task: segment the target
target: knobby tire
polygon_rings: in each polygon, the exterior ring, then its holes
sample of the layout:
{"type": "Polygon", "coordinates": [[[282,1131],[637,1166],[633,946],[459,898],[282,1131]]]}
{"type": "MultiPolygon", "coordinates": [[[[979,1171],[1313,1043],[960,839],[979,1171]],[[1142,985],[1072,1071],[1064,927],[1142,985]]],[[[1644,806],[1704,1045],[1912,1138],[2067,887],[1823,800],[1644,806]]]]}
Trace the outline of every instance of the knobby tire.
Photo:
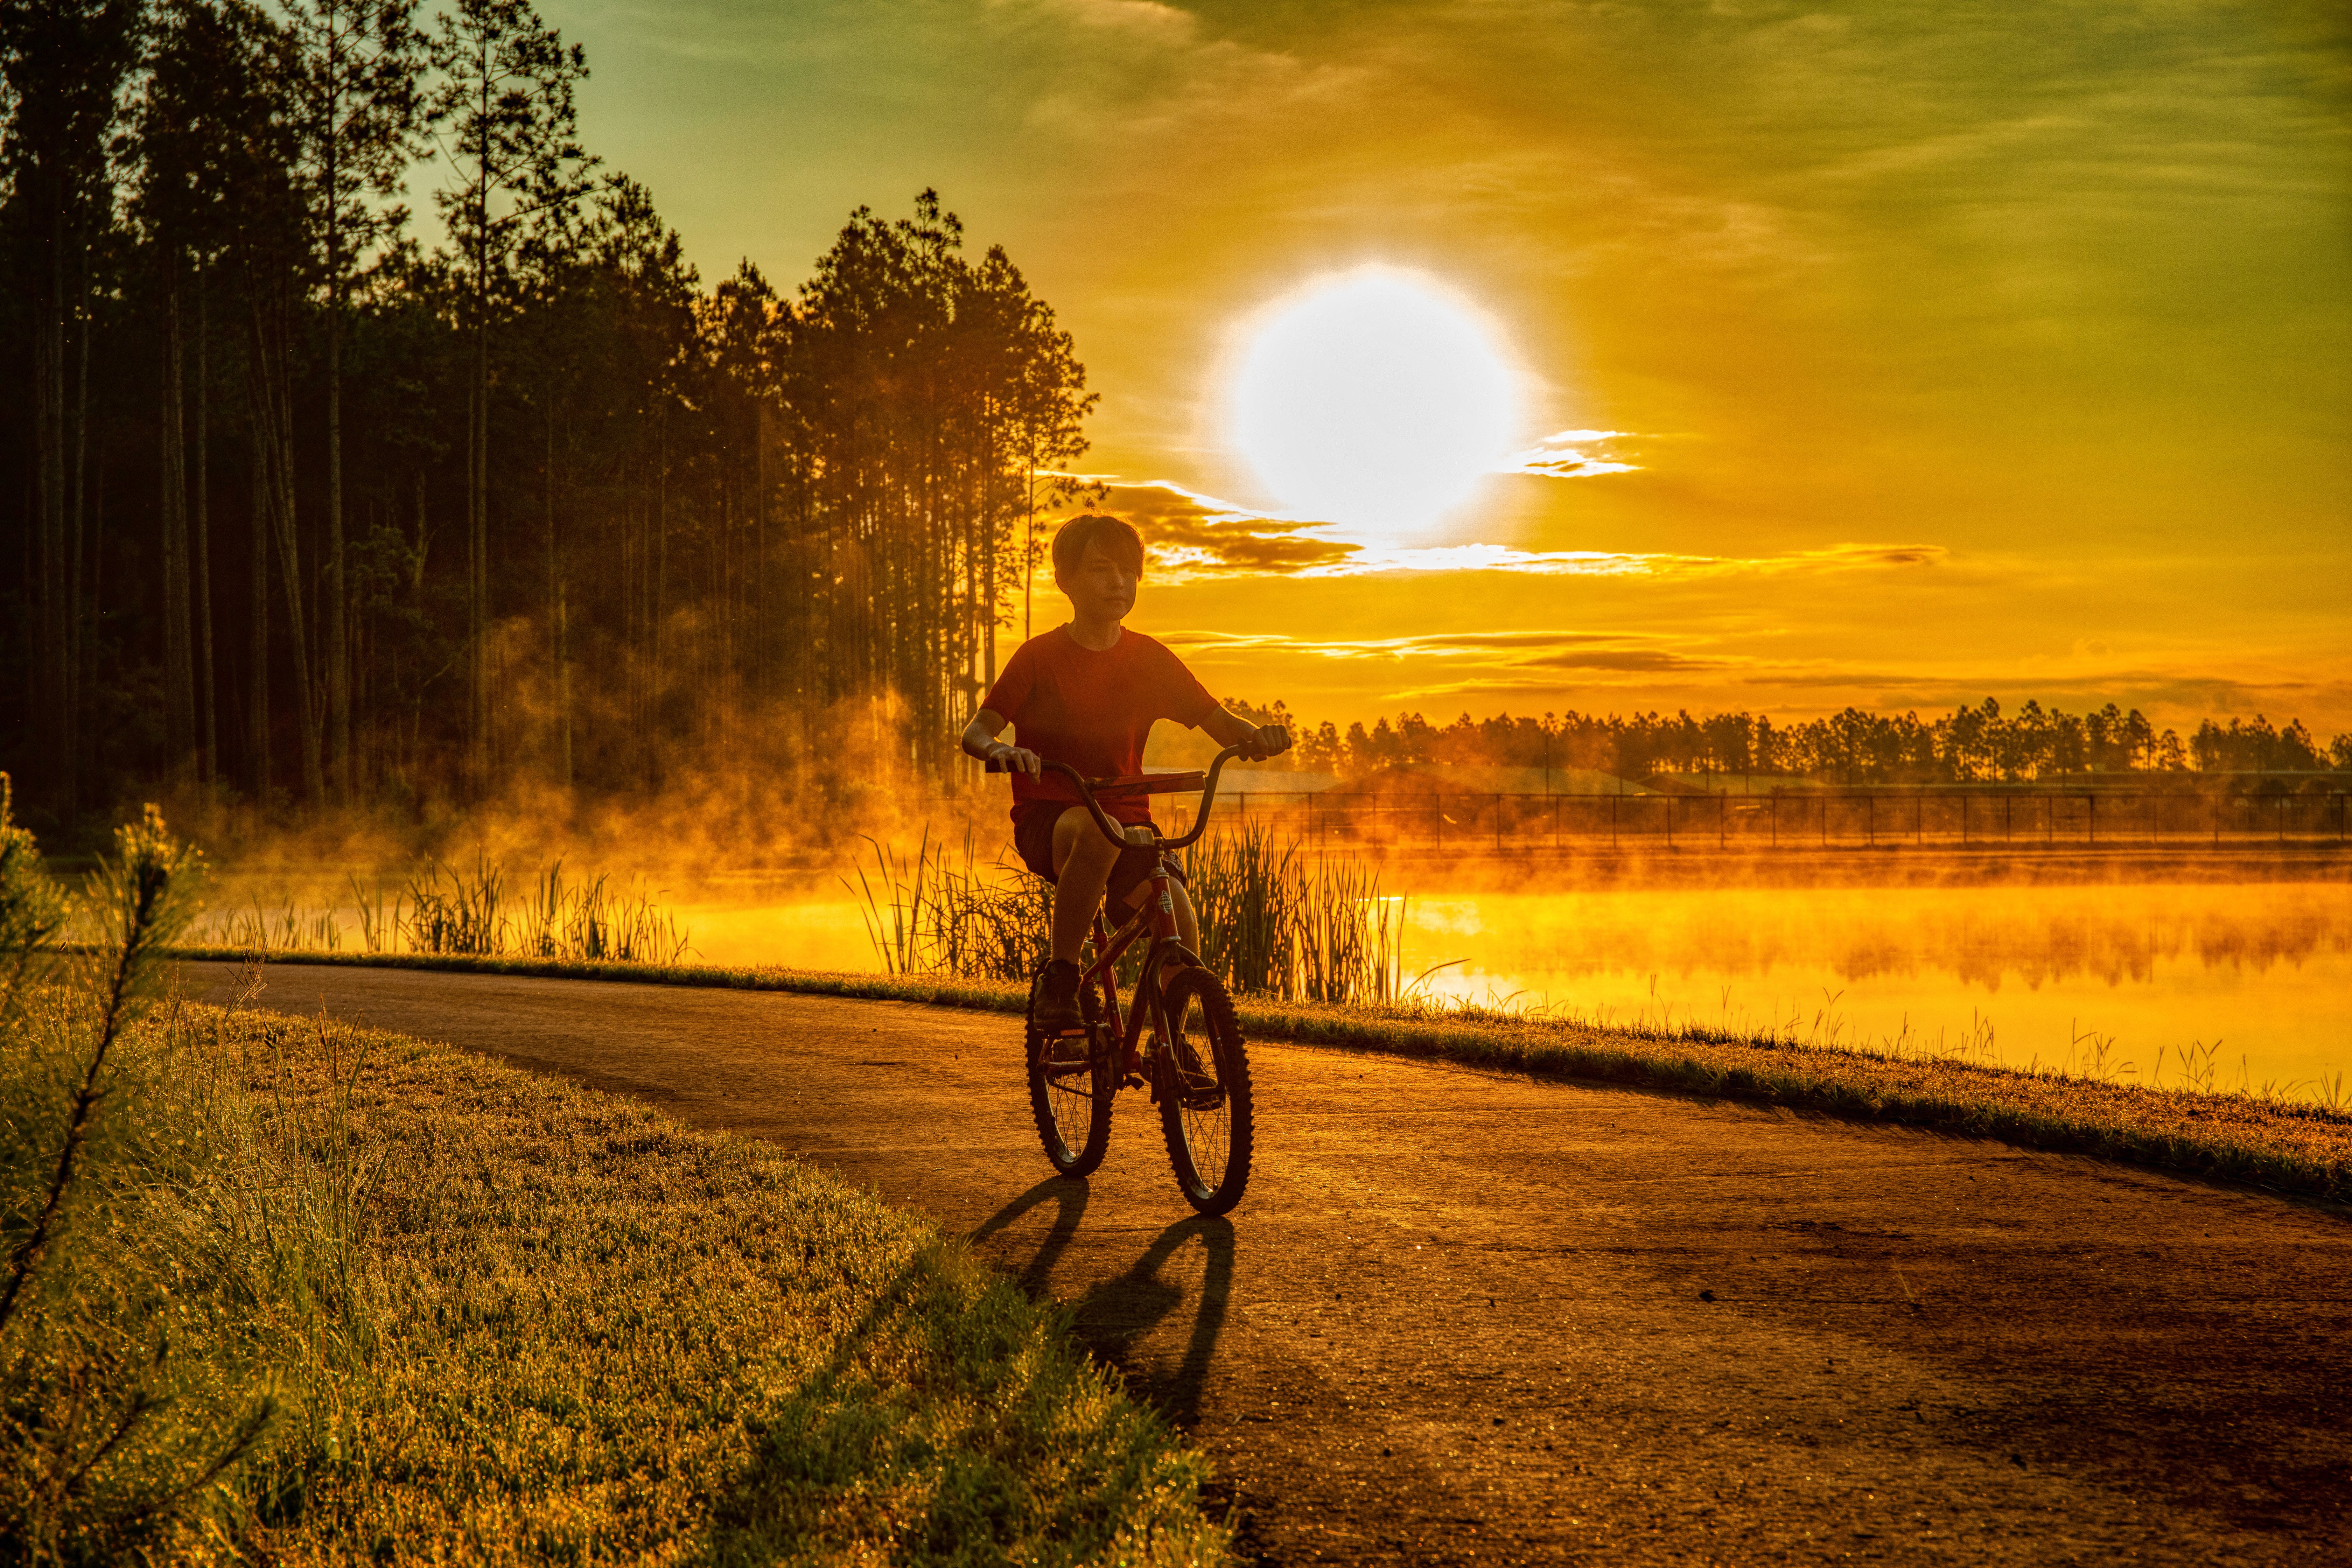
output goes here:
{"type": "Polygon", "coordinates": [[[1055,1044],[1031,1025],[1024,1031],[1026,1067],[1033,1114],[1045,1155],[1059,1175],[1083,1178],[1098,1168],[1108,1149],[1118,1049],[1106,1028],[1098,993],[1091,985],[1081,992],[1081,1005],[1087,1027],[1088,1068],[1084,1075],[1049,1076],[1045,1070],[1047,1053],[1055,1044]],[[1074,1146],[1071,1133],[1081,1133],[1074,1146]]]}
{"type": "Polygon", "coordinates": [[[1175,1035],[1156,1053],[1158,1098],[1168,1151],[1180,1190],[1196,1211],[1212,1216],[1228,1213],[1240,1202],[1248,1181],[1254,1147],[1253,1096],[1245,1047],[1229,995],[1220,980],[1202,969],[1187,968],[1168,986],[1165,1015],[1175,1035]]]}

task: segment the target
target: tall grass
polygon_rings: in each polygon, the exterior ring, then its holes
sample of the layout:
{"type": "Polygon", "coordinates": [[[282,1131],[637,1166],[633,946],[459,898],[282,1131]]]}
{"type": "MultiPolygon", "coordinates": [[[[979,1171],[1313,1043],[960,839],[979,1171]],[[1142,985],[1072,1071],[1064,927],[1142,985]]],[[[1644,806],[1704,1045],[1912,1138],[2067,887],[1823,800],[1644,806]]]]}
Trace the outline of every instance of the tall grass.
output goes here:
{"type": "Polygon", "coordinates": [[[861,919],[887,973],[902,975],[941,973],[1025,982],[1048,958],[1053,889],[1024,868],[978,858],[973,834],[968,829],[958,849],[930,837],[928,827],[911,857],[867,838],[875,860],[871,868],[858,868],[855,882],[844,881],[862,900],[861,919]]]}
{"type": "MultiPolygon", "coordinates": [[[[1392,1002],[1402,995],[1402,899],[1381,896],[1377,873],[1360,863],[1305,856],[1262,824],[1209,837],[1185,852],[1182,868],[1201,930],[1201,958],[1238,994],[1319,1002],[1392,1002]]],[[[911,855],[870,841],[875,860],[846,885],[861,898],[866,928],[886,972],[897,975],[944,974],[983,979],[1025,981],[1047,958],[1053,889],[1022,868],[980,858],[969,831],[957,849],[925,836],[911,855]]]]}
{"type": "Polygon", "coordinates": [[[1184,870],[1201,930],[1202,958],[1237,993],[1281,999],[1337,1003],[1392,1002],[1400,996],[1404,900],[1381,896],[1378,872],[1358,860],[1302,855],[1297,841],[1280,842],[1267,826],[1246,823],[1238,829],[1207,837],[1185,852],[1184,870]]]}
{"type": "MultiPolygon", "coordinates": [[[[691,951],[688,933],[641,883],[616,887],[605,874],[567,878],[562,859],[536,868],[518,895],[509,886],[508,868],[478,852],[470,869],[427,858],[394,886],[379,877],[364,886],[355,874],[348,879],[359,940],[351,951],[671,963],[691,951]]],[[[198,922],[197,939],[204,943],[266,953],[346,952],[346,931],[341,910],[285,906],[268,910],[255,893],[249,904],[208,914],[198,922]]]]}

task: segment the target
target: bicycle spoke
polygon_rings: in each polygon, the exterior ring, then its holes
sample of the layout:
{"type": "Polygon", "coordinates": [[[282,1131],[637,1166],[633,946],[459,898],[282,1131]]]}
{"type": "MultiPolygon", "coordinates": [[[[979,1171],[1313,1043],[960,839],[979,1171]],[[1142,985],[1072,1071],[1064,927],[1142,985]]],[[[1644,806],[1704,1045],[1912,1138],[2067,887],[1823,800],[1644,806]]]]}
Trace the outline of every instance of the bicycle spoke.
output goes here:
{"type": "Polygon", "coordinates": [[[1208,973],[1194,969],[1178,977],[1170,987],[1166,1006],[1171,1036],[1164,1043],[1159,1079],[1164,1132],[1179,1185],[1194,1207],[1206,1214],[1225,1214],[1238,1202],[1248,1177],[1253,1139],[1251,1093],[1245,1051],[1229,1000],[1220,984],[1208,973]]]}

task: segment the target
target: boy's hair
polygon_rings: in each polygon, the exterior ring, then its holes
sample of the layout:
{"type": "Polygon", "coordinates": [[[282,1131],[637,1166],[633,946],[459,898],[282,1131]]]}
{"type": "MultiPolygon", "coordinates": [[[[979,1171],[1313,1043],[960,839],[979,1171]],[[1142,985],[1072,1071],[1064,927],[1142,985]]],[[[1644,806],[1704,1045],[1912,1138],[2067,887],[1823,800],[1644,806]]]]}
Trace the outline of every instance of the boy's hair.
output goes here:
{"type": "Polygon", "coordinates": [[[1087,514],[1068,521],[1055,534],[1050,547],[1055,582],[1060,584],[1076,572],[1090,542],[1105,554],[1139,578],[1143,571],[1144,545],[1136,530],[1125,521],[1110,515],[1087,514]]]}

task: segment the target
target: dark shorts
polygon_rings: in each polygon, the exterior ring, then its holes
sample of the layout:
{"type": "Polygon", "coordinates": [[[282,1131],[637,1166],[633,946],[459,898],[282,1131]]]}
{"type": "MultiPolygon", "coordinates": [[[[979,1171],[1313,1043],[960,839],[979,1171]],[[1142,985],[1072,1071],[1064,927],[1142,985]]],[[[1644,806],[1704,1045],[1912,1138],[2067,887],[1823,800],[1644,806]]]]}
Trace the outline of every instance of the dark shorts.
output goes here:
{"type": "MultiPolygon", "coordinates": [[[[1048,801],[1028,804],[1014,819],[1014,846],[1024,866],[1049,883],[1056,881],[1053,859],[1054,829],[1065,811],[1085,812],[1085,806],[1048,801]]],[[[1124,918],[1137,904],[1136,891],[1151,874],[1159,857],[1151,850],[1131,847],[1121,850],[1109,876],[1107,889],[1108,903],[1124,918]]],[[[1181,868],[1171,859],[1169,869],[1176,880],[1183,880],[1181,868]]],[[[1086,831],[1099,832],[1090,822],[1086,831]]]]}

